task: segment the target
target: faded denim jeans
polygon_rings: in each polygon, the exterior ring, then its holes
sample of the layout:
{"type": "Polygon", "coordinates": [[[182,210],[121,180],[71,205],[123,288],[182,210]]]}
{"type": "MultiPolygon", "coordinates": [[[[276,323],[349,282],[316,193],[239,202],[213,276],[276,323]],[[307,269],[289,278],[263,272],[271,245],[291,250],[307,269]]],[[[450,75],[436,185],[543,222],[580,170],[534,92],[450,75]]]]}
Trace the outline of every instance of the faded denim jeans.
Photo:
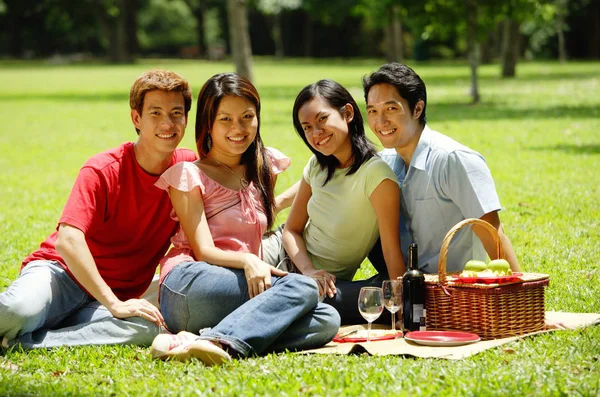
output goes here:
{"type": "MultiPolygon", "coordinates": [[[[337,279],[335,284],[337,292],[333,298],[326,297],[323,303],[333,306],[338,312],[341,318],[341,325],[348,325],[361,324],[365,322],[358,310],[357,302],[362,287],[381,287],[384,280],[389,278],[381,246],[380,240],[378,240],[369,255],[369,259],[375,269],[379,273],[367,279],[357,281],[337,279]]],[[[300,273],[293,263],[289,260],[283,246],[282,239],[283,224],[264,238],[262,242],[264,261],[282,270],[300,273]]],[[[374,321],[374,323],[387,324],[391,323],[391,314],[386,309],[379,318],[374,321]]]]}
{"type": "Polygon", "coordinates": [[[164,280],[160,290],[161,311],[171,332],[187,331],[200,334],[200,338],[218,342],[232,348],[239,355],[244,357],[267,352],[316,348],[328,343],[337,333],[340,323],[339,315],[333,307],[318,302],[318,287],[313,279],[297,274],[289,274],[283,277],[272,277],[272,287],[250,300],[244,271],[216,266],[203,262],[185,262],[174,267],[164,280]]]}
{"type": "Polygon", "coordinates": [[[138,317],[123,319],[114,318],[108,310],[84,291],[56,261],[35,261],[28,264],[22,271],[20,275],[0,296],[0,339],[5,336],[10,345],[20,345],[23,349],[46,348],[61,346],[128,344],[147,346],[151,344],[159,329],[157,325],[138,317]]]}

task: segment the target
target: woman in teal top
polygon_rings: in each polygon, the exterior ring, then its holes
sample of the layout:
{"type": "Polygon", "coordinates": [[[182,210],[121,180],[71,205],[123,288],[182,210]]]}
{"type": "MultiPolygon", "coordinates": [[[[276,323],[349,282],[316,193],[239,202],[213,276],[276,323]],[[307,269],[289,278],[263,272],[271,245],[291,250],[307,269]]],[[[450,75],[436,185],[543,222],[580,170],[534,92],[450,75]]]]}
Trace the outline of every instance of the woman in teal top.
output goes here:
{"type": "Polygon", "coordinates": [[[399,206],[400,192],[395,175],[389,166],[376,155],[375,147],[366,137],[362,118],[359,108],[349,92],[339,84],[331,80],[321,80],[304,88],[297,97],[293,109],[293,118],[295,129],[314,155],[305,167],[301,183],[283,232],[283,246],[299,273],[311,276],[321,275],[326,277],[328,298],[325,302],[331,304],[341,313],[342,323],[355,323],[363,320],[357,309],[357,298],[361,287],[369,285],[381,286],[382,279],[400,277],[406,269],[400,246],[399,229],[399,206]],[[354,275],[380,236],[385,260],[384,264],[373,263],[380,274],[368,280],[352,282],[354,275]]]}

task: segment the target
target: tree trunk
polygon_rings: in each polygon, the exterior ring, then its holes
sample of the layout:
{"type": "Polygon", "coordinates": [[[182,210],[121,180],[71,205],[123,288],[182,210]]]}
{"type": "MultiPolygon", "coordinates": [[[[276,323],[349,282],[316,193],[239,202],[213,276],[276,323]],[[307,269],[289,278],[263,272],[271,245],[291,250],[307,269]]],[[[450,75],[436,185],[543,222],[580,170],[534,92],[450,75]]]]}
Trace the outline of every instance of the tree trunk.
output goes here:
{"type": "Polygon", "coordinates": [[[498,42],[498,34],[501,38],[501,33],[499,34],[502,28],[502,24],[500,22],[494,30],[488,32],[487,37],[485,41],[481,46],[481,54],[480,63],[484,65],[491,64],[494,58],[498,56],[499,54],[497,40],[498,42]]]}
{"type": "Polygon", "coordinates": [[[127,47],[126,26],[126,22],[124,12],[124,3],[129,0],[121,0],[121,9],[118,16],[115,21],[114,28],[114,38],[115,36],[114,50],[112,58],[114,62],[123,63],[132,62],[132,56],[129,52],[127,47]]]}
{"type": "Polygon", "coordinates": [[[589,37],[588,46],[588,52],[589,56],[593,59],[600,59],[600,3],[596,3],[591,4],[590,13],[593,17],[591,18],[591,22],[588,26],[589,37]]]}
{"type": "Polygon", "coordinates": [[[29,5],[21,0],[4,0],[4,6],[6,7],[4,11],[5,15],[6,25],[1,29],[5,29],[7,42],[6,44],[9,55],[16,57],[26,57],[34,55],[32,48],[26,48],[25,45],[24,34],[25,30],[23,27],[28,25],[30,22],[26,16],[26,10],[29,5]]]}
{"type": "Polygon", "coordinates": [[[383,29],[384,40],[386,51],[385,49],[386,58],[386,62],[391,63],[389,62],[394,62],[393,40],[392,37],[393,33],[392,31],[392,27],[391,23],[388,23],[383,29]]]}
{"type": "Polygon", "coordinates": [[[21,17],[16,17],[12,16],[9,18],[7,18],[7,26],[5,26],[7,34],[8,44],[8,51],[11,56],[18,57],[24,56],[24,52],[29,49],[24,48],[23,41],[23,36],[21,32],[21,29],[24,24],[20,21],[21,17]]]}
{"type": "Polygon", "coordinates": [[[387,47],[387,57],[388,62],[398,62],[402,63],[404,61],[403,52],[403,34],[400,10],[399,6],[395,5],[390,8],[389,13],[389,25],[385,28],[385,32],[387,47]]]}
{"type": "Polygon", "coordinates": [[[508,19],[502,22],[502,45],[501,49],[502,67],[502,77],[515,77],[516,73],[516,66],[520,50],[520,24],[512,19],[508,19]]]}
{"type": "Polygon", "coordinates": [[[231,51],[236,68],[236,72],[245,76],[252,81],[253,77],[252,72],[252,55],[250,39],[248,27],[247,8],[247,0],[227,0],[227,6],[229,22],[229,26],[231,45],[231,51]]]}
{"type": "Polygon", "coordinates": [[[392,24],[392,34],[394,51],[396,62],[404,63],[403,44],[403,33],[401,17],[400,11],[401,13],[400,7],[396,5],[393,7],[392,12],[393,17],[392,24]]]}
{"type": "Polygon", "coordinates": [[[467,33],[468,55],[471,72],[471,79],[470,92],[473,104],[477,104],[480,100],[477,71],[479,64],[480,51],[478,42],[477,41],[477,0],[467,0],[467,33]]]}
{"type": "Polygon", "coordinates": [[[204,10],[201,5],[193,11],[193,13],[196,19],[197,25],[197,42],[198,44],[200,57],[204,57],[207,51],[206,50],[207,46],[205,42],[204,23],[204,10]]]}
{"type": "Polygon", "coordinates": [[[278,12],[273,15],[273,22],[272,33],[275,49],[275,58],[278,60],[283,60],[284,56],[284,46],[282,34],[281,13],[282,12],[278,12]]]}
{"type": "Polygon", "coordinates": [[[125,43],[127,52],[132,60],[139,51],[139,43],[137,35],[138,26],[137,21],[137,14],[140,4],[140,0],[123,0],[124,25],[125,43]]]}
{"type": "Polygon", "coordinates": [[[556,15],[556,31],[558,38],[558,44],[559,60],[561,63],[565,63],[567,59],[567,55],[565,43],[564,28],[565,24],[564,22],[565,16],[563,12],[559,8],[556,15]]]}
{"type": "Polygon", "coordinates": [[[197,28],[196,30],[198,50],[198,55],[202,58],[207,52],[207,44],[205,38],[204,25],[205,27],[204,19],[206,2],[202,0],[200,1],[195,1],[185,0],[186,4],[192,13],[196,21],[197,28]]]}
{"type": "Polygon", "coordinates": [[[311,57],[312,55],[312,19],[309,13],[305,13],[306,17],[305,25],[304,38],[304,56],[307,57],[311,57]]]}
{"type": "Polygon", "coordinates": [[[99,18],[105,34],[108,40],[108,48],[107,48],[109,60],[114,63],[126,63],[134,61],[131,53],[129,53],[127,46],[126,34],[125,7],[124,2],[129,0],[120,0],[118,3],[119,13],[114,16],[109,14],[102,4],[99,10],[99,18]]]}

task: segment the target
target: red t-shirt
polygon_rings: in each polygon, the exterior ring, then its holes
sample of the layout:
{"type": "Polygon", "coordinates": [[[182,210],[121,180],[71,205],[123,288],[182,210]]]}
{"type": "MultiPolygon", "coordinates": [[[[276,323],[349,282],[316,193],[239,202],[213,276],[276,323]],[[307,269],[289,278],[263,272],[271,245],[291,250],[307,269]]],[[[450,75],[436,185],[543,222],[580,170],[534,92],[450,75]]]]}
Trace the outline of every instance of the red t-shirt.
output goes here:
{"type": "MultiPolygon", "coordinates": [[[[59,222],[71,225],[82,231],[100,274],[119,299],[123,300],[140,297],[149,285],[160,259],[164,256],[170,244],[170,238],[177,230],[177,222],[170,218],[172,206],[167,192],[154,186],[159,177],[150,175],[143,170],[135,158],[133,143],[126,143],[118,147],[96,155],[89,159],[80,170],[59,222]]],[[[74,279],[63,259],[55,249],[58,232],[54,232],[41,245],[39,249],[28,256],[23,262],[21,270],[31,261],[40,260],[54,260],[59,262],[74,279]]],[[[171,165],[183,161],[193,161],[197,159],[195,153],[187,149],[177,149],[174,153],[171,165]]]]}

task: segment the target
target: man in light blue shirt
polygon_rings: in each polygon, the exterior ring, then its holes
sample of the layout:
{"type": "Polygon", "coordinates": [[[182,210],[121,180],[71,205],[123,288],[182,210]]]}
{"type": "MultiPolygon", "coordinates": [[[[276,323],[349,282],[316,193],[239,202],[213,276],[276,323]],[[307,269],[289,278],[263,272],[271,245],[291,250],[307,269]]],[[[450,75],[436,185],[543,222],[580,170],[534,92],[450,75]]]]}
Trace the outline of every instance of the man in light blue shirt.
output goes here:
{"type": "MultiPolygon", "coordinates": [[[[415,241],[419,247],[419,268],[426,273],[436,273],[442,241],[449,230],[457,223],[468,218],[479,218],[488,222],[496,228],[503,246],[504,254],[513,271],[519,271],[519,265],[511,243],[504,233],[498,212],[501,208],[492,177],[483,157],[478,153],[444,135],[430,129],[426,124],[426,87],[421,78],[409,67],[394,62],[382,66],[379,70],[363,78],[363,84],[367,109],[367,117],[370,127],[386,149],[380,155],[394,170],[401,187],[401,236],[402,250],[406,260],[408,256],[408,245],[415,241]]],[[[455,235],[451,243],[446,264],[448,272],[460,271],[469,259],[486,260],[486,251],[492,259],[496,257],[493,241],[480,226],[471,228],[463,228],[455,235]]]]}

